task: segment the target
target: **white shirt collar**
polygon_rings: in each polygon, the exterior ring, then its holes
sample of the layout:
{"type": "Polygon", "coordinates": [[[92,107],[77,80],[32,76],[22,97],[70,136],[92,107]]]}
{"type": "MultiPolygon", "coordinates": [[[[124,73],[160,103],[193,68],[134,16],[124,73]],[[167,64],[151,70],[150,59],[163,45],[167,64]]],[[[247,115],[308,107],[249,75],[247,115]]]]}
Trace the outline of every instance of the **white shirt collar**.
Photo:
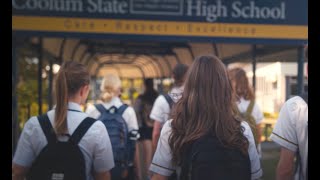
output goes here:
{"type": "Polygon", "coordinates": [[[80,111],[82,112],[81,106],[77,103],[73,102],[68,102],[68,109],[70,109],[80,111]]]}
{"type": "MultiPolygon", "coordinates": [[[[68,109],[79,111],[83,112],[82,111],[81,107],[78,103],[72,102],[68,102],[68,109]]],[[[57,108],[56,107],[56,105],[54,105],[53,109],[57,108]]]]}

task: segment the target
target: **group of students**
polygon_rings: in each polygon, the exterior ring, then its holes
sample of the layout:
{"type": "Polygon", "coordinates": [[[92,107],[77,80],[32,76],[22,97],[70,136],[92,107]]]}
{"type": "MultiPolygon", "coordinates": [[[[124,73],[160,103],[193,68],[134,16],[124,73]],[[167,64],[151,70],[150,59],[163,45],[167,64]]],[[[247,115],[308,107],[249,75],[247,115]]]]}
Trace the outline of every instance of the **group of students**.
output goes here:
{"type": "MultiPolygon", "coordinates": [[[[21,134],[13,160],[13,179],[37,179],[37,170],[34,166],[43,152],[62,142],[69,142],[78,146],[81,151],[85,163],[84,172],[72,172],[76,174],[84,173],[84,179],[134,179],[134,168],[142,155],[145,159],[144,166],[140,162],[139,168],[148,173],[137,175],[141,179],[228,179],[258,179],[263,175],[260,163],[261,152],[260,139],[261,134],[260,125],[263,115],[259,107],[254,100],[254,94],[249,84],[245,72],[240,68],[228,70],[219,58],[213,55],[204,55],[195,59],[190,67],[179,63],[173,70],[174,85],[168,94],[160,94],[154,90],[152,80],[145,80],[145,92],[138,97],[133,107],[124,105],[119,97],[121,93],[121,82],[118,76],[106,75],[101,86],[101,103],[89,106],[84,114],[79,106],[86,101],[89,91],[89,73],[83,65],[73,61],[65,62],[61,67],[57,75],[55,86],[56,98],[56,106],[44,115],[30,118],[26,123],[21,134]],[[122,122],[113,114],[119,112],[122,116],[127,132],[118,131],[113,127],[122,122]],[[119,158],[123,156],[122,151],[130,146],[129,163],[125,165],[119,158]],[[139,154],[135,145],[136,139],[143,148],[143,154],[139,154]],[[128,142],[124,147],[114,145],[115,141],[128,142]],[[109,115],[109,120],[104,122],[101,118],[109,115]],[[50,132],[45,129],[51,126],[50,132]],[[116,136],[123,137],[117,140],[116,136]],[[79,130],[81,126],[84,130],[79,130]]],[[[65,169],[58,172],[49,172],[50,176],[41,179],[75,179],[69,177],[65,169]]],[[[297,150],[298,143],[294,146],[285,141],[285,145],[290,145],[289,149],[297,150]]],[[[281,133],[275,130],[274,134],[281,140],[281,133]]],[[[41,168],[52,165],[48,161],[46,165],[41,168]]],[[[63,158],[67,162],[68,154],[63,158]]],[[[56,160],[57,156],[53,156],[52,161],[56,160]]],[[[278,125],[276,129],[283,128],[278,125]]],[[[307,165],[303,164],[303,168],[307,165]]]]}

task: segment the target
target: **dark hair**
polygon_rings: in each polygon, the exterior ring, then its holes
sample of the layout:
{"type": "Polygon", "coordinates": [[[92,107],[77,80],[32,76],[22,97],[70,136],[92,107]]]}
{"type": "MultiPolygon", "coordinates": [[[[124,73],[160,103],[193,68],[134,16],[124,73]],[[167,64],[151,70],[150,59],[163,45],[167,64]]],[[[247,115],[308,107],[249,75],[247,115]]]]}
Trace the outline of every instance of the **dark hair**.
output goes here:
{"type": "Polygon", "coordinates": [[[77,93],[79,89],[85,85],[88,85],[90,81],[90,76],[85,66],[79,63],[72,61],[67,61],[62,64],[58,73],[55,80],[55,91],[56,99],[55,122],[55,130],[58,134],[62,134],[67,132],[67,124],[66,120],[68,104],[68,98],[71,97],[77,93]]]}
{"type": "Polygon", "coordinates": [[[145,101],[152,103],[154,102],[158,95],[158,92],[154,89],[153,84],[154,86],[153,80],[154,79],[148,78],[144,80],[145,90],[145,92],[139,97],[141,98],[145,101]]]}
{"type": "Polygon", "coordinates": [[[148,90],[152,90],[154,85],[153,80],[154,79],[148,78],[144,80],[144,85],[147,91],[148,90]]]}
{"type": "Polygon", "coordinates": [[[241,120],[236,118],[236,106],[230,81],[228,77],[226,69],[224,65],[218,57],[211,55],[201,56],[195,59],[187,74],[182,97],[173,108],[172,116],[173,118],[171,125],[172,129],[172,133],[169,137],[169,145],[172,151],[173,157],[173,162],[178,165],[181,163],[181,156],[185,151],[188,145],[197,139],[207,134],[210,134],[218,138],[218,139],[225,147],[238,149],[245,154],[247,154],[248,146],[248,141],[243,134],[244,129],[241,126],[241,120]]]}
{"type": "Polygon", "coordinates": [[[249,83],[248,78],[245,71],[241,68],[235,68],[230,70],[229,71],[229,77],[231,81],[235,82],[235,87],[234,91],[237,99],[241,98],[242,97],[247,100],[254,100],[255,98],[255,96],[252,88],[249,83]]]}
{"type": "Polygon", "coordinates": [[[183,84],[185,77],[185,75],[188,69],[188,66],[184,64],[178,64],[174,67],[173,71],[174,85],[177,86],[181,86],[183,84]]]}

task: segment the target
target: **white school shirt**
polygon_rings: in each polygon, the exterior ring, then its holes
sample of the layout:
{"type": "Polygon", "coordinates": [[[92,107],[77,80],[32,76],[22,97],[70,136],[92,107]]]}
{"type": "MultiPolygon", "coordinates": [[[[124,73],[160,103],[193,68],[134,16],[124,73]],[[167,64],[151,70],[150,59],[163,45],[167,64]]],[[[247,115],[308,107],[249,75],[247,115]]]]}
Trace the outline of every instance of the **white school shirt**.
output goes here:
{"type": "MultiPolygon", "coordinates": [[[[128,128],[128,132],[132,131],[133,130],[138,130],[138,126],[136,114],[133,108],[129,106],[126,109],[123,113],[122,117],[123,117],[126,123],[128,128]]],[[[107,109],[112,108],[110,107],[114,106],[117,108],[119,108],[123,104],[120,99],[119,97],[114,97],[108,102],[102,103],[103,106],[107,109]]],[[[96,119],[100,117],[101,113],[97,110],[95,106],[91,105],[89,105],[86,111],[87,115],[88,113],[90,117],[96,118],[96,119]]]]}
{"type": "MultiPolygon", "coordinates": [[[[179,167],[175,167],[172,163],[172,153],[170,147],[168,143],[168,139],[171,133],[171,124],[172,120],[170,120],[165,123],[161,132],[156,151],[155,153],[151,164],[149,170],[153,172],[164,176],[168,176],[172,175],[174,171],[178,171],[179,167]]],[[[244,134],[247,139],[248,139],[249,143],[248,152],[251,164],[251,179],[257,179],[261,177],[262,175],[262,171],[260,163],[260,161],[256,148],[253,135],[249,126],[247,123],[243,121],[241,125],[245,128],[244,134]]]]}
{"type": "MultiPolygon", "coordinates": [[[[162,125],[168,120],[170,111],[170,107],[167,101],[163,95],[159,95],[155,101],[153,105],[153,107],[150,114],[150,118],[153,120],[160,122],[161,126],[162,125]]],[[[183,91],[184,87],[182,86],[178,87],[173,87],[171,91],[168,93],[169,95],[175,103],[181,98],[183,91]]]]}
{"type": "MultiPolygon", "coordinates": [[[[97,121],[90,127],[86,133],[79,142],[79,146],[84,156],[85,162],[87,180],[93,180],[91,172],[92,166],[95,172],[103,172],[108,171],[114,167],[113,153],[108,133],[103,123],[97,121]]],[[[25,167],[30,167],[37,156],[41,151],[47,144],[47,140],[39,123],[37,117],[33,116],[26,123],[23,130],[18,142],[17,148],[13,159],[13,163],[25,167]]],[[[77,111],[67,111],[67,123],[69,135],[73,133],[78,126],[88,115],[85,113],[81,112],[81,108],[79,104],[70,102],[68,104],[68,109],[77,111]]],[[[55,110],[51,110],[47,113],[52,126],[54,128],[54,116],[55,110]]],[[[62,136],[57,138],[61,141],[65,141],[68,140],[68,136],[62,136]]]]}
{"type": "MultiPolygon", "coordinates": [[[[260,108],[256,102],[255,101],[252,111],[251,115],[253,116],[255,120],[257,125],[261,123],[264,117],[262,112],[260,108]]],[[[237,100],[237,105],[240,112],[241,113],[242,113],[246,112],[248,107],[250,103],[250,100],[245,100],[242,96],[238,102],[237,100]]]]}
{"type": "Polygon", "coordinates": [[[306,169],[308,154],[308,106],[304,100],[300,96],[295,96],[286,101],[286,102],[280,110],[279,117],[276,123],[270,138],[281,146],[293,152],[299,151],[299,155],[301,160],[302,166],[302,173],[297,172],[295,178],[301,180],[306,179],[306,169]]]}

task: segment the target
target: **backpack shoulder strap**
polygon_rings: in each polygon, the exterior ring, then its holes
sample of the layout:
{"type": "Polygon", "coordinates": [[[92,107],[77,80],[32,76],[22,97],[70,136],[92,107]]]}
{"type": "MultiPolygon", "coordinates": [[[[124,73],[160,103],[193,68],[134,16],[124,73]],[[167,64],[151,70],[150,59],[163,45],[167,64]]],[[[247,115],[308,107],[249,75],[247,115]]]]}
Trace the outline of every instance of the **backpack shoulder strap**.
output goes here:
{"type": "Polygon", "coordinates": [[[170,108],[172,108],[173,102],[172,98],[168,95],[170,94],[165,94],[163,95],[168,103],[170,108]]]}
{"type": "Polygon", "coordinates": [[[246,113],[249,115],[251,114],[254,106],[255,102],[254,100],[251,100],[249,105],[248,106],[246,113]]]}
{"type": "Polygon", "coordinates": [[[122,115],[128,106],[127,104],[124,104],[122,105],[118,108],[117,112],[122,115]]]}
{"type": "Polygon", "coordinates": [[[105,109],[105,107],[101,104],[94,104],[94,105],[98,111],[102,114],[104,112],[109,110],[105,109]]]}
{"type": "Polygon", "coordinates": [[[94,123],[95,121],[96,123],[96,119],[95,119],[88,117],[84,119],[76,129],[72,135],[69,140],[69,142],[74,142],[72,143],[78,144],[82,138],[88,130],[94,123]]]}
{"type": "Polygon", "coordinates": [[[44,115],[40,115],[37,117],[40,125],[45,135],[49,145],[50,142],[51,143],[55,142],[57,139],[55,132],[51,124],[47,114],[42,114],[44,115]]]}

